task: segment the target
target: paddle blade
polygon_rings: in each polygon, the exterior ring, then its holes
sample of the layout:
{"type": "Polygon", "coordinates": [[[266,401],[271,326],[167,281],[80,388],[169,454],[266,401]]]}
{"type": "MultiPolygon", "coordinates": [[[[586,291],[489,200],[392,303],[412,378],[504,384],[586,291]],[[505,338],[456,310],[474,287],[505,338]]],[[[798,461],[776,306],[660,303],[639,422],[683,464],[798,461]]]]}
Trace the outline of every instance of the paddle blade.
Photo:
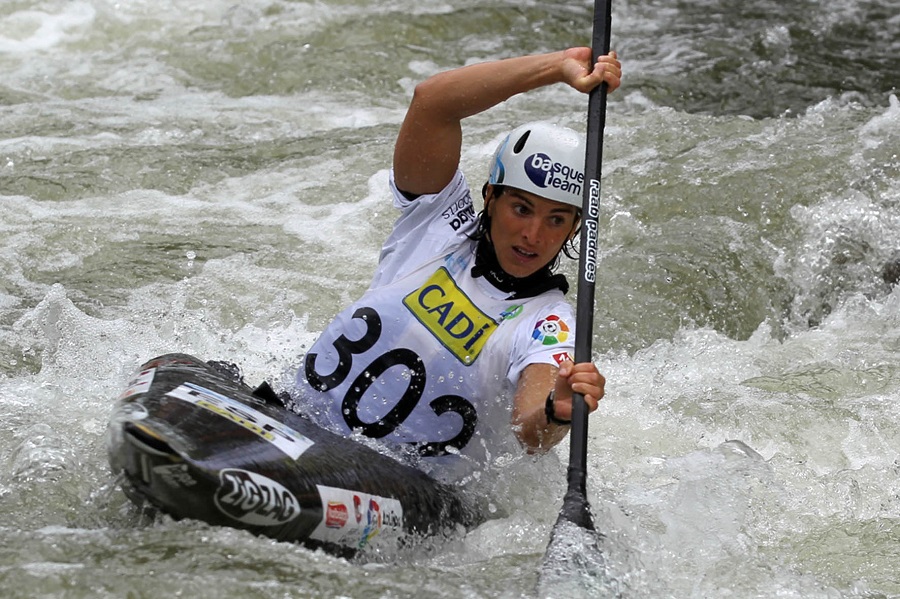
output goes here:
{"type": "Polygon", "coordinates": [[[565,521],[585,529],[593,531],[595,528],[589,504],[582,487],[570,486],[565,495],[556,526],[565,521]]]}
{"type": "MultiPolygon", "coordinates": [[[[589,597],[594,598],[616,598],[621,596],[619,585],[611,575],[602,548],[603,535],[595,531],[592,526],[587,527],[569,520],[569,516],[562,512],[551,534],[551,539],[544,557],[537,586],[537,596],[543,598],[589,597]]],[[[585,506],[586,502],[579,504],[585,506]]]]}

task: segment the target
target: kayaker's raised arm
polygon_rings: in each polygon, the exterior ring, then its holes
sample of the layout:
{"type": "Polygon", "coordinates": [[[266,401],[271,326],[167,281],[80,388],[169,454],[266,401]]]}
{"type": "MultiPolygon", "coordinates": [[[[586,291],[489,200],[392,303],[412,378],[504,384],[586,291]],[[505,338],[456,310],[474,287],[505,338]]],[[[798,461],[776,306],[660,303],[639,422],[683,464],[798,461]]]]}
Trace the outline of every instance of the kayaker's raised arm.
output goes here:
{"type": "Polygon", "coordinates": [[[397,138],[393,161],[395,180],[398,188],[410,194],[419,195],[438,192],[448,184],[459,166],[462,140],[461,121],[465,118],[480,113],[520,93],[556,83],[564,83],[585,94],[605,80],[611,92],[620,85],[621,67],[614,51],[592,65],[590,48],[580,47],[557,52],[519,57],[470,65],[437,74],[417,85],[408,111],[397,138]]]}

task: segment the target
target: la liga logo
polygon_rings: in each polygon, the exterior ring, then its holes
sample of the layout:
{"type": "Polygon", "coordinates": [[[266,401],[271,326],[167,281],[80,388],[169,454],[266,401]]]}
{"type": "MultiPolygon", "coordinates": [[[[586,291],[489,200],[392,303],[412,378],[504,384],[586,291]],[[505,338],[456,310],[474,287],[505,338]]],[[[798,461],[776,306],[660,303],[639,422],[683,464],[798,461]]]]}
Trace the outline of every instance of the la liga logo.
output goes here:
{"type": "Polygon", "coordinates": [[[567,340],[570,334],[570,330],[567,324],[558,315],[550,315],[537,323],[531,337],[544,345],[553,345],[567,340]]]}

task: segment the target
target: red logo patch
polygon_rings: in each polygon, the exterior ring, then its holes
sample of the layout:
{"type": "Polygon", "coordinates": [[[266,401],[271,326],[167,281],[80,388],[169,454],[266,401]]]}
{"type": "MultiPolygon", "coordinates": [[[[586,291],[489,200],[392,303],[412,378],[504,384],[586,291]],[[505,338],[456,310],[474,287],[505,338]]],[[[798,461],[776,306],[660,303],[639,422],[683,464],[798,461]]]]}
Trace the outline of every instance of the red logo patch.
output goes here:
{"type": "Polygon", "coordinates": [[[572,357],[570,356],[568,352],[561,352],[552,356],[557,365],[560,366],[567,361],[573,361],[572,357]]]}
{"type": "Polygon", "coordinates": [[[348,515],[349,517],[347,506],[340,502],[336,501],[329,501],[327,507],[325,525],[329,528],[342,528],[348,520],[348,515]]]}

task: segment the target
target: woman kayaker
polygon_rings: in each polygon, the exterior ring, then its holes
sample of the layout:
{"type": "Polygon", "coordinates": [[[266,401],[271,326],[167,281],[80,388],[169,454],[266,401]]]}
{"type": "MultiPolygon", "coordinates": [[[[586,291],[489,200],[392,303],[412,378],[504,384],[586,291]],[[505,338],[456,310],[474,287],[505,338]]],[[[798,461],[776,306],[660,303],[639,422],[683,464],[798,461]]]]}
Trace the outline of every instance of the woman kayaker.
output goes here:
{"type": "Polygon", "coordinates": [[[317,423],[348,435],[355,432],[409,449],[424,469],[441,480],[464,480],[508,449],[509,430],[530,451],[543,451],[558,443],[568,434],[573,392],[581,393],[591,413],[603,396],[605,380],[593,363],[573,364],[574,315],[564,296],[569,284],[555,269],[579,230],[584,176],[584,137],[569,129],[541,122],[520,126],[503,139],[490,162],[488,178],[482,189],[484,207],[477,216],[467,180],[459,169],[463,136],[461,122],[514,96],[559,82],[585,93],[604,82],[612,92],[620,85],[621,67],[614,52],[593,63],[590,48],[572,48],[564,51],[474,64],[434,75],[417,86],[395,145],[390,185],[394,205],[401,213],[384,245],[372,283],[363,296],[337,315],[308,352],[291,391],[298,408],[317,423]]]}

